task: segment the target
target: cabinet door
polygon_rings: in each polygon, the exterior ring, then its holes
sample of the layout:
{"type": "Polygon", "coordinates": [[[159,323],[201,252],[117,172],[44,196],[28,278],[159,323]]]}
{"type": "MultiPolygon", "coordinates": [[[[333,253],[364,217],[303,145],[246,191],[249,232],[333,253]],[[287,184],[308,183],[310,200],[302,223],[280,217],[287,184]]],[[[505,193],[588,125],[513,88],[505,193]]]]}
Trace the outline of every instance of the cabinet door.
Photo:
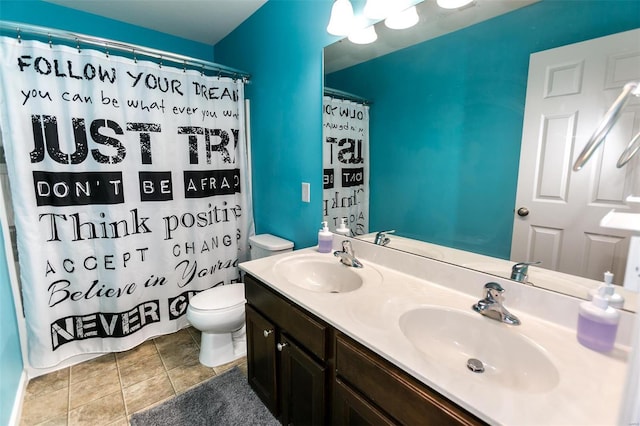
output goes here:
{"type": "Polygon", "coordinates": [[[279,346],[281,367],[280,378],[282,397],[282,413],[281,422],[285,425],[322,425],[326,423],[326,368],[319,364],[300,348],[283,334],[281,337],[279,346]]]}
{"type": "Polygon", "coordinates": [[[252,308],[246,304],[247,361],[248,375],[248,381],[254,390],[274,416],[278,416],[277,407],[278,409],[276,378],[276,333],[275,326],[252,308]]]}
{"type": "Polygon", "coordinates": [[[339,426],[346,425],[353,426],[362,426],[395,425],[394,421],[389,418],[376,407],[338,378],[337,377],[334,384],[333,413],[333,417],[332,426],[339,426]]]}

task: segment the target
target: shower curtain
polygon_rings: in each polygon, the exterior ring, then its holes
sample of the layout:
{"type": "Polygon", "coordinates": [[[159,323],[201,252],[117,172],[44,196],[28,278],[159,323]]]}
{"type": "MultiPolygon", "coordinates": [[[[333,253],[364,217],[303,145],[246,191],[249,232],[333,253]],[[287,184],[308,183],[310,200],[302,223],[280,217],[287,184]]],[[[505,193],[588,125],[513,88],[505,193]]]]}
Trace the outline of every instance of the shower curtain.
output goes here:
{"type": "Polygon", "coordinates": [[[244,83],[227,78],[203,76],[199,71],[170,67],[165,64],[114,56],[109,53],[2,37],[0,41],[0,122],[16,220],[24,310],[28,334],[28,356],[32,367],[50,367],[73,355],[127,350],[151,337],[179,330],[187,325],[186,310],[190,298],[204,289],[239,281],[238,263],[248,257],[248,236],[252,222],[246,178],[247,163],[244,122],[244,83]]]}
{"type": "Polygon", "coordinates": [[[323,220],[327,221],[332,231],[340,224],[341,218],[346,218],[346,222],[352,236],[368,234],[369,224],[369,106],[342,99],[324,96],[323,101],[323,220]]]}

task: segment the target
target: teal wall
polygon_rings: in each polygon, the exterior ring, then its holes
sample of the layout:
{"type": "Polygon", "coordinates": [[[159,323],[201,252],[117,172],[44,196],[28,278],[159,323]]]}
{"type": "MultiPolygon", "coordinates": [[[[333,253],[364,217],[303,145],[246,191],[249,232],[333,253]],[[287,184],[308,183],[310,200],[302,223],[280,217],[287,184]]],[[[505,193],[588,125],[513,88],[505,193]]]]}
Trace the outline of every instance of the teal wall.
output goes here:
{"type": "Polygon", "coordinates": [[[2,228],[0,227],[0,340],[0,425],[8,424],[13,407],[23,367],[18,328],[9,275],[7,267],[2,228]]]}
{"type": "Polygon", "coordinates": [[[445,245],[508,259],[510,254],[516,188],[529,56],[534,52],[640,27],[640,1],[572,1],[544,0],[544,1],[476,25],[327,76],[327,86],[357,94],[373,101],[370,116],[371,173],[370,226],[371,230],[395,228],[404,235],[445,245]],[[405,109],[414,112],[405,116],[405,109]]]}
{"type": "MultiPolygon", "coordinates": [[[[130,43],[164,50],[211,61],[213,58],[214,46],[195,42],[119,22],[40,1],[27,0],[21,1],[12,1],[0,0],[0,19],[56,28],[130,43]]],[[[7,273],[7,265],[3,249],[0,253],[0,325],[0,405],[0,425],[7,425],[18,387],[18,383],[23,367],[15,314],[13,307],[11,290],[7,273]]]]}
{"type": "Polygon", "coordinates": [[[317,244],[317,234],[322,218],[322,79],[322,48],[337,39],[326,32],[332,0],[270,0],[231,34],[215,46],[217,62],[250,72],[252,76],[246,93],[251,100],[252,162],[256,233],[271,233],[293,241],[297,249],[317,244]],[[311,183],[311,203],[301,202],[301,182],[311,183]]]}

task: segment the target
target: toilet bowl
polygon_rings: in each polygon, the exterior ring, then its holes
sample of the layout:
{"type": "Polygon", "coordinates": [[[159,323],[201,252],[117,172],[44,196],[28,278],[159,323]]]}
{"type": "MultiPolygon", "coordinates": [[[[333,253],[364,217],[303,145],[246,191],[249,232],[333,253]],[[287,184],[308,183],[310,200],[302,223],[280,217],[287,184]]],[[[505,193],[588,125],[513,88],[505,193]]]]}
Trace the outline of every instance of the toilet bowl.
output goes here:
{"type": "MultiPolygon", "coordinates": [[[[201,331],[201,346],[199,359],[202,364],[211,367],[218,366],[232,361],[246,355],[245,300],[244,284],[239,283],[219,286],[201,292],[190,299],[187,311],[187,318],[193,327],[201,331]]],[[[292,251],[294,244],[292,242],[270,234],[261,234],[249,237],[250,253],[251,260],[292,251]]]]}
{"type": "Polygon", "coordinates": [[[243,282],[215,287],[201,292],[190,299],[187,311],[187,318],[193,327],[201,331],[201,345],[199,359],[202,364],[209,367],[215,367],[232,361],[246,355],[245,314],[245,295],[243,282]]]}

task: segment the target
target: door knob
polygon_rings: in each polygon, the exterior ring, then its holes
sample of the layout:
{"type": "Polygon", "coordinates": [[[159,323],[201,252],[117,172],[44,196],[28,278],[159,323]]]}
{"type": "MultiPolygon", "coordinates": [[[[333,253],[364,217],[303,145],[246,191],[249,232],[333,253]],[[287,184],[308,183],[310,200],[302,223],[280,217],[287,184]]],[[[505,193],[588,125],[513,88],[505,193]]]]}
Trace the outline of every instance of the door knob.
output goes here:
{"type": "Polygon", "coordinates": [[[525,217],[528,216],[529,212],[529,210],[525,207],[521,207],[517,210],[517,214],[521,217],[525,217]]]}
{"type": "Polygon", "coordinates": [[[288,346],[288,343],[284,342],[285,343],[278,343],[276,346],[278,351],[283,352],[281,351],[285,348],[284,347],[288,346]]]}
{"type": "Polygon", "coordinates": [[[265,329],[264,331],[263,329],[263,334],[266,339],[271,333],[273,333],[274,330],[272,329],[269,330],[265,329]]]}

